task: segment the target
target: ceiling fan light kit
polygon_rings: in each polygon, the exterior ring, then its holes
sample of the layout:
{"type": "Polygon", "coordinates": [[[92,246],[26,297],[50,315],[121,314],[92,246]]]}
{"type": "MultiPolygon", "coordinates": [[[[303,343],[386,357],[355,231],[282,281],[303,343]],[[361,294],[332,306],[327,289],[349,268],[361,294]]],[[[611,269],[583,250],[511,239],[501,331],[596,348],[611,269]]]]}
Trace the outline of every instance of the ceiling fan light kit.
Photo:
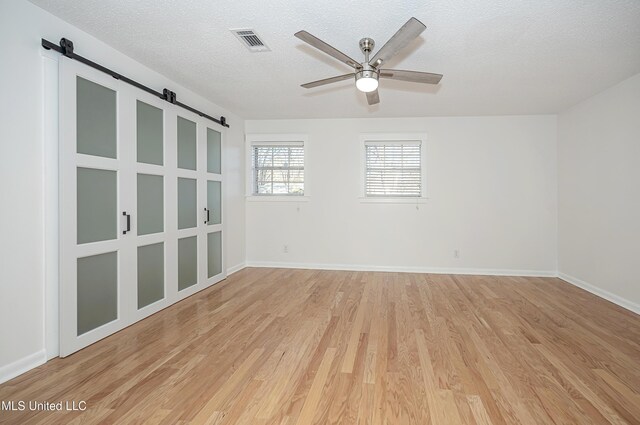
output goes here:
{"type": "Polygon", "coordinates": [[[305,31],[300,31],[295,34],[296,37],[353,68],[355,72],[304,84],[301,86],[307,89],[345,80],[355,76],[356,88],[367,94],[368,105],[379,104],[379,96],[378,92],[379,78],[383,78],[430,84],[438,84],[443,75],[423,72],[387,69],[380,68],[383,64],[405,47],[425,30],[426,26],[416,18],[412,17],[399,29],[375,55],[371,60],[370,55],[375,45],[374,39],[368,38],[360,39],[359,46],[364,55],[364,61],[360,63],[311,34],[305,31]]]}
{"type": "Polygon", "coordinates": [[[355,74],[356,84],[357,89],[365,93],[375,91],[378,87],[378,83],[379,75],[378,71],[370,67],[373,69],[364,69],[360,71],[355,74]]]}
{"type": "Polygon", "coordinates": [[[378,87],[378,82],[377,73],[374,73],[374,76],[368,76],[362,75],[364,71],[356,74],[356,86],[359,91],[366,93],[376,91],[378,87]]]}

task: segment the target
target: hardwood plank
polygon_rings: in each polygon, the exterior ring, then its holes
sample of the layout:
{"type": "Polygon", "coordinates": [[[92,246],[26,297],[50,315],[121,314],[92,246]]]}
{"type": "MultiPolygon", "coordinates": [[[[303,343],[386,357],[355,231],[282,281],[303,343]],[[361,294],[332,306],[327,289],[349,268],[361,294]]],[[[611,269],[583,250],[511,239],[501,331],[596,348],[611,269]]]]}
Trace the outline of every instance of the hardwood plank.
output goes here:
{"type": "Polygon", "coordinates": [[[194,418],[193,421],[197,423],[206,422],[212,417],[218,416],[223,405],[232,394],[239,392],[238,386],[246,379],[247,375],[264,352],[263,348],[253,350],[251,354],[240,366],[214,395],[208,401],[202,408],[194,418]]]}
{"type": "Polygon", "coordinates": [[[351,373],[353,370],[356,353],[364,320],[364,317],[367,311],[367,301],[369,290],[369,286],[365,286],[363,294],[359,302],[356,317],[351,329],[351,333],[342,365],[341,373],[351,373]]]}
{"type": "Polygon", "coordinates": [[[476,395],[468,395],[467,397],[468,403],[470,407],[474,417],[477,425],[491,425],[493,424],[488,414],[485,409],[480,397],[476,395]]]}
{"type": "Polygon", "coordinates": [[[320,398],[324,389],[324,386],[332,364],[336,353],[336,348],[328,348],[326,351],[315,378],[307,396],[304,404],[297,420],[296,425],[304,425],[311,424],[316,412],[316,408],[320,401],[320,398]]]}

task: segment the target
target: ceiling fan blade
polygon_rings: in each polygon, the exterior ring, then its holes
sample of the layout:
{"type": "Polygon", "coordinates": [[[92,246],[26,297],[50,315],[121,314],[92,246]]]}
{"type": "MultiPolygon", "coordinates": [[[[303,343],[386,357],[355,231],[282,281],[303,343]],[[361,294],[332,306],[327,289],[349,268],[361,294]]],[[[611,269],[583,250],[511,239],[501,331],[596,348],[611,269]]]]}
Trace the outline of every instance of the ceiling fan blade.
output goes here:
{"type": "Polygon", "coordinates": [[[354,78],[355,73],[349,73],[351,74],[346,74],[329,78],[324,79],[302,84],[301,87],[307,88],[312,88],[341,81],[351,78],[354,78]]]}
{"type": "Polygon", "coordinates": [[[356,69],[362,67],[359,63],[350,57],[323,41],[309,33],[305,31],[300,31],[294,34],[295,36],[303,41],[316,48],[346,64],[356,69]]]}
{"type": "Polygon", "coordinates": [[[444,75],[424,72],[402,70],[386,69],[381,69],[379,75],[380,78],[385,78],[412,82],[432,84],[438,84],[443,76],[444,75]]]}
{"type": "Polygon", "coordinates": [[[371,105],[377,104],[380,102],[378,90],[376,89],[375,91],[369,92],[366,93],[368,104],[371,105]]]}
{"type": "Polygon", "coordinates": [[[424,24],[414,17],[412,17],[394,34],[369,62],[373,67],[378,67],[383,63],[387,61],[405,47],[413,40],[421,34],[426,28],[424,24]]]}

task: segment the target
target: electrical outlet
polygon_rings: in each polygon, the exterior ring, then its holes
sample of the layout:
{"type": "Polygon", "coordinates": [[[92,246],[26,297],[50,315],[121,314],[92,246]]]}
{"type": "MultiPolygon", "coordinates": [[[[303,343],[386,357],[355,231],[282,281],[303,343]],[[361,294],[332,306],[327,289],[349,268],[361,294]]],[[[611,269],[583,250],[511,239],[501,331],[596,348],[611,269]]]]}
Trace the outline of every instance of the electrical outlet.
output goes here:
{"type": "Polygon", "coordinates": [[[288,245],[284,244],[286,245],[283,245],[283,253],[288,253],[288,245]]]}
{"type": "Polygon", "coordinates": [[[460,251],[457,249],[456,248],[453,252],[453,257],[457,259],[460,258],[460,251]]]}

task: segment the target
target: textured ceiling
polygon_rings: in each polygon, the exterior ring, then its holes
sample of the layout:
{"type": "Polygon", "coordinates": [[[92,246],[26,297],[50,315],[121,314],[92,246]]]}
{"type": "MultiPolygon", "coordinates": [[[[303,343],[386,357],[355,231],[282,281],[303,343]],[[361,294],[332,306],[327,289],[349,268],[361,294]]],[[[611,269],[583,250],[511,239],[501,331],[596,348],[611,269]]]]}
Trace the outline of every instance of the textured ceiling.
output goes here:
{"type": "MultiPolygon", "coordinates": [[[[240,1],[184,0],[31,0],[36,4],[111,45],[122,52],[247,119],[277,118],[372,117],[518,114],[556,113],[640,71],[640,0],[496,0],[480,1],[456,0],[378,0],[356,1],[244,0],[240,1]],[[351,80],[307,91],[299,86],[303,83],[349,72],[347,66],[315,50],[292,35],[303,28],[356,59],[362,58],[357,41],[364,36],[373,38],[379,48],[412,15],[426,24],[427,30],[401,53],[386,64],[388,68],[418,70],[445,74],[438,87],[386,80],[380,82],[381,105],[368,106],[364,94],[357,91],[351,80]],[[253,27],[270,48],[270,52],[250,53],[228,29],[253,27]]],[[[78,53],[91,56],[77,46],[78,53]]]]}

